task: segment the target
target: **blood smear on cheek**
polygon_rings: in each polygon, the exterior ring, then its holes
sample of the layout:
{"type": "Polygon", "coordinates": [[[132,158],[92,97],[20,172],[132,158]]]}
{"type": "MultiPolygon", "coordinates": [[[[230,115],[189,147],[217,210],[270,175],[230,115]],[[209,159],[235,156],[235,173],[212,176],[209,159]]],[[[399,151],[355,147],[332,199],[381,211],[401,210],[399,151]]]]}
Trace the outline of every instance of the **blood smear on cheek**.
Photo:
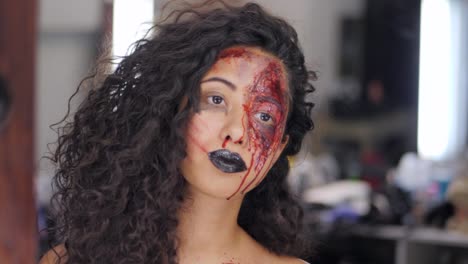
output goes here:
{"type": "Polygon", "coordinates": [[[197,115],[195,115],[190,122],[188,128],[187,136],[188,138],[188,142],[186,143],[191,143],[198,147],[201,150],[206,153],[208,153],[207,149],[205,148],[198,138],[202,133],[206,133],[206,122],[201,118],[197,115]]]}
{"type": "Polygon", "coordinates": [[[188,134],[188,137],[189,141],[187,142],[188,144],[192,143],[196,146],[203,152],[208,153],[208,152],[205,147],[201,146],[203,145],[193,136],[194,135],[188,134]]]}

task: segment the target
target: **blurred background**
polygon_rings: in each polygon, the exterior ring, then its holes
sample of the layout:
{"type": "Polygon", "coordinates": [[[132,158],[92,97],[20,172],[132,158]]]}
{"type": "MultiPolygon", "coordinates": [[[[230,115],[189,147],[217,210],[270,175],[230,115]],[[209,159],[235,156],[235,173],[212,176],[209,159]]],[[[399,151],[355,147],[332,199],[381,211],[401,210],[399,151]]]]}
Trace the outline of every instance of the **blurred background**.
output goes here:
{"type": "MultiPolygon", "coordinates": [[[[468,169],[467,165],[468,83],[468,0],[258,0],[270,12],[284,18],[296,28],[309,68],[317,72],[316,91],[309,99],[316,104],[313,114],[316,129],[305,138],[303,152],[290,159],[292,168],[289,178],[290,186],[303,203],[311,240],[316,243],[315,254],[307,261],[317,264],[411,263],[468,264],[468,169]]],[[[36,232],[54,224],[47,216],[54,168],[44,157],[58,137],[49,126],[61,120],[67,111],[69,99],[83,78],[91,74],[97,59],[108,51],[114,56],[122,56],[131,51],[131,43],[142,37],[153,21],[159,21],[163,0],[20,0],[16,1],[0,0],[0,212],[0,263],[30,263],[47,250],[52,239],[46,231],[36,232]],[[13,249],[24,249],[20,255],[13,249]]],[[[70,103],[72,113],[85,94],[81,90],[70,103]]]]}

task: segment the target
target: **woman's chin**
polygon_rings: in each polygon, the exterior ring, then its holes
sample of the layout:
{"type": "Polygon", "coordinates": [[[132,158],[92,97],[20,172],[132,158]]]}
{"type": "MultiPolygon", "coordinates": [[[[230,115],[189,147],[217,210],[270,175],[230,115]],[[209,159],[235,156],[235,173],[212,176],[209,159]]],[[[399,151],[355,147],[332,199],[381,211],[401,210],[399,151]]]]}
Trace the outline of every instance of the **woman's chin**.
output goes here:
{"type": "Polygon", "coordinates": [[[236,193],[237,186],[230,185],[226,185],[218,184],[220,185],[211,184],[208,186],[193,185],[189,184],[188,191],[189,196],[193,197],[196,196],[204,196],[208,198],[212,198],[227,201],[232,201],[240,199],[243,199],[244,195],[239,192],[236,193]]]}

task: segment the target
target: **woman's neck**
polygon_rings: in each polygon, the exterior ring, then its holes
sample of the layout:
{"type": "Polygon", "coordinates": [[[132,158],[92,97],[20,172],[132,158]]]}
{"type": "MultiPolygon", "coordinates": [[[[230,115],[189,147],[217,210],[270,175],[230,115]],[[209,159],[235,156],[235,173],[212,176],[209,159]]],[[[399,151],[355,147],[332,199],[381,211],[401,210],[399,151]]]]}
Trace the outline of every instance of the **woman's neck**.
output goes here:
{"type": "Polygon", "coordinates": [[[178,228],[179,250],[180,256],[194,256],[197,254],[217,254],[221,255],[232,254],[238,250],[241,238],[244,231],[238,226],[237,219],[242,201],[242,199],[233,199],[229,200],[214,197],[192,190],[182,209],[179,212],[179,223],[178,228]]]}

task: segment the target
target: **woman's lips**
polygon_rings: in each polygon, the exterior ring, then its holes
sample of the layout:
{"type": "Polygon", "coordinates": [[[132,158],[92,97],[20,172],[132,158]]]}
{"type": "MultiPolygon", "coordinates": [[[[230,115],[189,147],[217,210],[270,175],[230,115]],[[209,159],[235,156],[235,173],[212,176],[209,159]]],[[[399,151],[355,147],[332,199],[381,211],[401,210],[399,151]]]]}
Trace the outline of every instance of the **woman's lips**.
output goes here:
{"type": "Polygon", "coordinates": [[[238,153],[232,152],[226,149],[222,149],[214,151],[208,153],[208,157],[215,167],[223,172],[228,173],[234,173],[241,172],[247,170],[246,165],[242,158],[238,153]]]}

